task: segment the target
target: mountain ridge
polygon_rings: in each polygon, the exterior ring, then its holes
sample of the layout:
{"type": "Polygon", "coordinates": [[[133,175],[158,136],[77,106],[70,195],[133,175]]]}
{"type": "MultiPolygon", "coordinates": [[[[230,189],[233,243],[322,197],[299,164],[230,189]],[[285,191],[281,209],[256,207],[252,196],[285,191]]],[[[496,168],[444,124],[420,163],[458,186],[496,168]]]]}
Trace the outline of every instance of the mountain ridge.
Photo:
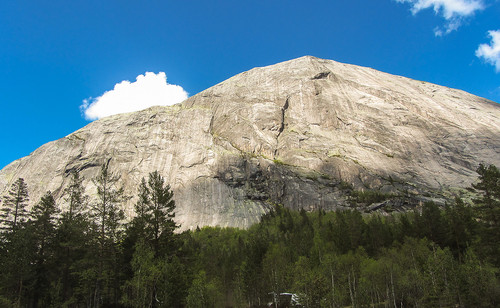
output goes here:
{"type": "MultiPolygon", "coordinates": [[[[240,73],[173,106],[149,108],[141,111],[111,116],[93,122],[61,139],[47,143],[28,156],[13,162],[0,171],[0,194],[4,194],[12,182],[20,176],[26,179],[34,203],[47,190],[51,190],[59,200],[71,170],[79,170],[86,179],[87,192],[93,196],[92,178],[106,159],[111,158],[111,169],[119,173],[129,194],[135,195],[140,178],[155,170],[159,170],[173,187],[177,204],[177,220],[185,228],[208,225],[249,227],[273,204],[280,203],[292,208],[329,209],[348,207],[350,203],[343,185],[347,183],[357,190],[371,189],[387,194],[410,195],[418,199],[444,200],[453,194],[452,190],[465,188],[476,178],[475,167],[480,162],[500,165],[500,142],[496,137],[500,132],[500,107],[496,103],[459,90],[380,72],[373,69],[306,56],[300,58],[240,73]]],[[[132,215],[133,198],[126,206],[128,215],[132,215]]]]}

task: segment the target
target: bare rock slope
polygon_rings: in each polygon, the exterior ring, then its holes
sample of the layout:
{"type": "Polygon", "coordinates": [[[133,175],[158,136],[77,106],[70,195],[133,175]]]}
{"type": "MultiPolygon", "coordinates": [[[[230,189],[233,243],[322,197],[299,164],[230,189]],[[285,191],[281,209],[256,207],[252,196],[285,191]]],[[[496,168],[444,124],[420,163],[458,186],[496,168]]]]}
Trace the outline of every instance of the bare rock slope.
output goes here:
{"type": "MultiPolygon", "coordinates": [[[[111,169],[121,175],[124,187],[130,195],[135,195],[140,179],[157,169],[172,186],[177,207],[177,220],[184,229],[207,225],[247,227],[258,220],[271,204],[279,203],[295,209],[331,209],[348,206],[346,190],[373,190],[416,199],[429,198],[442,199],[467,186],[476,178],[475,169],[480,162],[500,165],[500,105],[462,91],[384,73],[371,69],[308,56],[241,73],[192,97],[180,104],[170,107],[156,107],[137,112],[108,117],[94,122],[62,139],[45,144],[30,155],[13,162],[0,171],[0,194],[4,194],[17,178],[22,177],[28,184],[31,200],[37,201],[45,191],[51,189],[64,207],[61,196],[72,169],[80,170],[89,195],[96,196],[91,180],[98,172],[101,164],[109,160],[111,169]]],[[[134,197],[124,206],[131,216],[134,197]]]]}

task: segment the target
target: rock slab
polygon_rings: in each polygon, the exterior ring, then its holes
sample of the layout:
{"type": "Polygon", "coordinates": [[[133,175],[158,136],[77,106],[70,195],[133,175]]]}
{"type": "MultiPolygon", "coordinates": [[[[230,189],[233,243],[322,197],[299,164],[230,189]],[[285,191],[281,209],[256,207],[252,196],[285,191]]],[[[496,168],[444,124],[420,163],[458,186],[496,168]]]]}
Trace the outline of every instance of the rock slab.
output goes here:
{"type": "MultiPolygon", "coordinates": [[[[22,177],[27,182],[31,200],[36,201],[48,190],[53,192],[61,207],[65,207],[62,195],[72,170],[81,171],[88,194],[95,198],[96,192],[91,180],[98,173],[101,164],[110,159],[110,169],[120,175],[125,189],[131,195],[135,195],[141,179],[157,169],[172,186],[177,207],[176,218],[185,230],[207,225],[247,227],[254,223],[275,203],[296,209],[334,209],[349,206],[345,189],[372,190],[389,193],[441,199],[451,198],[453,193],[470,185],[477,177],[475,170],[479,163],[500,165],[500,105],[462,91],[384,73],[371,69],[307,56],[267,67],[253,69],[235,76],[200,93],[175,106],[150,108],[142,111],[112,116],[96,121],[61,139],[45,144],[28,156],[13,162],[0,171],[0,195],[5,194],[16,179],[22,177]]],[[[124,206],[129,217],[133,215],[134,197],[124,206]]]]}

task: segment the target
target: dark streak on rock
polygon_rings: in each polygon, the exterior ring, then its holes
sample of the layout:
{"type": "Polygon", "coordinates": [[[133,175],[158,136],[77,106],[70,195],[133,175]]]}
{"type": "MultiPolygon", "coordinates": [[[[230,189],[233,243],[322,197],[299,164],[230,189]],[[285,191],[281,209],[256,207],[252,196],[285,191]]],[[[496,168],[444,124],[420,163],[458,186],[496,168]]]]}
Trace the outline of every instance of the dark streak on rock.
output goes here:
{"type": "Polygon", "coordinates": [[[285,116],[286,112],[289,107],[289,100],[288,96],[285,102],[285,103],[281,109],[281,120],[280,129],[279,127],[278,133],[276,137],[276,147],[274,153],[274,157],[275,159],[278,150],[279,140],[280,135],[281,135],[284,130],[285,126],[285,116]]]}
{"type": "Polygon", "coordinates": [[[319,73],[310,79],[314,80],[323,79],[329,78],[327,77],[329,76],[331,72],[329,71],[325,72],[323,72],[319,73]]]}

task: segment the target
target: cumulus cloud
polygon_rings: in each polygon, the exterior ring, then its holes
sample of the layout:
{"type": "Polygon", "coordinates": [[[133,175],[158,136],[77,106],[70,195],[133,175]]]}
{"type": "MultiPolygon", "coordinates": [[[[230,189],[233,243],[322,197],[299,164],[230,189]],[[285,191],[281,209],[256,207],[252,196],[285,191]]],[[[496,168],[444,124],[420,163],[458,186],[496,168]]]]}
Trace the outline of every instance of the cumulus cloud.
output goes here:
{"type": "Polygon", "coordinates": [[[132,112],[159,105],[162,106],[172,105],[181,102],[187,98],[188,94],[181,86],[168,84],[166,75],[163,71],[157,74],[151,72],[147,72],[143,75],[136,76],[136,82],[131,82],[126,80],[116,84],[113,90],[105,92],[102,96],[95,98],[89,98],[84,100],[80,108],[86,119],[93,120],[120,113],[132,112]]]}
{"type": "Polygon", "coordinates": [[[416,14],[422,10],[432,8],[436,15],[441,15],[446,21],[445,27],[438,27],[434,29],[435,36],[441,36],[445,34],[448,34],[453,31],[458,29],[463,22],[464,18],[472,16],[477,11],[484,9],[484,5],[482,0],[396,0],[397,2],[404,3],[408,3],[412,6],[411,10],[413,14],[416,14]]]}
{"type": "Polygon", "coordinates": [[[500,30],[495,30],[497,31],[492,30],[487,32],[491,40],[490,44],[480,44],[478,48],[475,53],[477,57],[484,59],[488,63],[495,66],[496,72],[500,72],[500,30]]]}

